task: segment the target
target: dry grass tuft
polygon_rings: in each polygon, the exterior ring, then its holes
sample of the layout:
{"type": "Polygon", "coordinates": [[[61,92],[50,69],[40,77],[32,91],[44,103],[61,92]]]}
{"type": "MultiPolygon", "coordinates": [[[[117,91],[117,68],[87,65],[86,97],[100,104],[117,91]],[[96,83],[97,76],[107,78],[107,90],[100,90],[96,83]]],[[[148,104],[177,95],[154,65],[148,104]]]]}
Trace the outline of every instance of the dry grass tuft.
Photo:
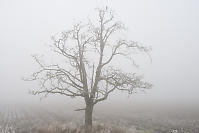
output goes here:
{"type": "MultiPolygon", "coordinates": [[[[72,128],[68,127],[64,128],[64,129],[60,127],[48,128],[43,127],[41,128],[36,128],[32,129],[32,131],[30,132],[34,133],[89,133],[87,132],[85,131],[83,127],[76,128],[72,128]]],[[[113,126],[97,125],[98,126],[94,126],[92,129],[92,131],[88,132],[91,133],[128,133],[125,131],[126,130],[118,127],[113,126]]]]}

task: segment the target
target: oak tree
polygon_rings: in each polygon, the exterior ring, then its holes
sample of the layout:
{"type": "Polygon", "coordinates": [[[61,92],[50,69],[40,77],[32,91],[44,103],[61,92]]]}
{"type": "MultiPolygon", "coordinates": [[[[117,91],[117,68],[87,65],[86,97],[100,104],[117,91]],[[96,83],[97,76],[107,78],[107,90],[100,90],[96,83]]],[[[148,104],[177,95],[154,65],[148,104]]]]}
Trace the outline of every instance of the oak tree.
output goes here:
{"type": "Polygon", "coordinates": [[[125,91],[131,94],[135,91],[140,90],[144,90],[153,86],[150,83],[143,81],[143,77],[138,75],[134,72],[126,72],[122,70],[122,68],[115,67],[113,60],[120,61],[124,63],[127,59],[134,62],[133,57],[136,52],[141,52],[146,53],[150,51],[150,48],[142,45],[139,43],[134,41],[123,39],[120,36],[121,31],[125,31],[125,28],[123,24],[115,19],[113,11],[108,8],[103,9],[97,9],[98,14],[96,19],[93,21],[89,20],[86,24],[82,23],[78,23],[73,25],[71,29],[63,32],[61,32],[59,36],[52,36],[52,42],[51,47],[55,53],[59,54],[60,56],[64,57],[66,65],[52,64],[47,65],[37,56],[33,56],[35,60],[40,66],[40,70],[32,74],[30,80],[35,80],[40,82],[40,89],[33,89],[33,94],[43,94],[47,96],[49,94],[59,94],[75,98],[76,97],[83,97],[85,104],[85,108],[76,110],[85,110],[85,127],[88,128],[92,127],[92,119],[93,109],[96,104],[102,101],[107,99],[111,92],[118,90],[121,91],[125,91]],[[123,61],[121,60],[126,59],[123,61]]]}

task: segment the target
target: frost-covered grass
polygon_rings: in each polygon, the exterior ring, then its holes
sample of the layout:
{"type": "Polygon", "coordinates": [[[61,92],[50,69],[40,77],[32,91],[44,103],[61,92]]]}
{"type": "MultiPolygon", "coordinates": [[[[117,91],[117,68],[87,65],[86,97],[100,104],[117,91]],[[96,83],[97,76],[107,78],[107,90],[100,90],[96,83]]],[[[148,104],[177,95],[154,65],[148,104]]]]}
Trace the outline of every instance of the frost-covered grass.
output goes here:
{"type": "MultiPolygon", "coordinates": [[[[39,133],[88,133],[88,131],[85,131],[83,127],[79,127],[75,128],[67,127],[63,128],[57,127],[50,127],[52,128],[47,128],[33,129],[32,132],[39,133]]],[[[93,126],[92,131],[91,129],[90,133],[127,133],[129,132],[125,130],[127,129],[123,129],[119,127],[112,126],[108,126],[96,125],[98,126],[93,126]]]]}
{"type": "MultiPolygon", "coordinates": [[[[84,112],[67,112],[67,110],[58,110],[60,111],[38,109],[28,108],[2,107],[4,108],[0,108],[0,133],[89,133],[84,131],[83,125],[84,123],[84,112]]],[[[194,119],[193,118],[185,119],[170,117],[158,116],[157,114],[151,115],[135,114],[133,113],[130,115],[125,116],[113,114],[103,114],[99,113],[102,115],[94,114],[93,121],[93,128],[91,133],[170,133],[174,131],[178,133],[199,133],[199,122],[198,118],[194,119]]]]}

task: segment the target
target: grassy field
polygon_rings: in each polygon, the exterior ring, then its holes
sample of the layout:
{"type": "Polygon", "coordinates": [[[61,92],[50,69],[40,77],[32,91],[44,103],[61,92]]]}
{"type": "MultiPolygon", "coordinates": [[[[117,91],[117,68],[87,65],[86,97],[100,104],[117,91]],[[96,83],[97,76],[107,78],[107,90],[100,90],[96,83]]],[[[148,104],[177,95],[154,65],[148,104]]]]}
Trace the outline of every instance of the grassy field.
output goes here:
{"type": "MultiPolygon", "coordinates": [[[[149,113],[143,112],[132,112],[132,114],[126,113],[128,114],[112,114],[108,112],[103,114],[98,112],[96,112],[94,116],[93,121],[94,127],[92,132],[95,133],[169,133],[177,131],[179,133],[199,133],[199,118],[197,115],[189,116],[185,114],[173,113],[174,114],[166,113],[157,113],[147,112],[149,113]]],[[[84,113],[80,112],[69,111],[66,109],[49,109],[45,108],[25,107],[5,106],[1,106],[0,111],[0,133],[83,133],[84,113]]]]}

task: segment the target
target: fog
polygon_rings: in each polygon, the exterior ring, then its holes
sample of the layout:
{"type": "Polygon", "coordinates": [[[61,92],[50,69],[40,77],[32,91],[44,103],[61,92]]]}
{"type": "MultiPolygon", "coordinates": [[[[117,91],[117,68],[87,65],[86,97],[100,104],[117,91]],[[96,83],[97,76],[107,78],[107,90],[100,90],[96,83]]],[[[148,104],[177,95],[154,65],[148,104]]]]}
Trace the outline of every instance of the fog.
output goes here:
{"type": "Polygon", "coordinates": [[[199,65],[198,54],[199,44],[199,7],[199,2],[196,0],[169,0],[165,1],[161,0],[108,0],[85,0],[81,1],[75,0],[36,0],[32,1],[28,0],[0,0],[0,46],[0,104],[22,104],[59,105],[63,104],[73,109],[78,108],[77,105],[83,106],[83,99],[71,99],[67,97],[56,95],[52,95],[44,99],[40,100],[40,96],[31,96],[28,91],[34,88],[37,84],[23,81],[22,78],[28,76],[38,68],[31,55],[36,54],[47,56],[50,49],[48,46],[51,36],[69,28],[75,22],[80,20],[85,21],[90,17],[94,16],[96,12],[93,8],[107,6],[114,10],[118,19],[123,22],[128,29],[126,33],[127,38],[143,43],[152,47],[150,54],[152,58],[152,62],[148,59],[141,57],[137,58],[136,60],[140,66],[139,69],[129,67],[128,70],[135,70],[144,75],[146,80],[150,81],[155,86],[144,94],[134,94],[129,96],[124,93],[114,93],[100,106],[108,107],[113,104],[120,105],[121,108],[141,107],[145,108],[159,105],[171,108],[177,105],[188,106],[195,108],[199,108],[199,91],[198,87],[199,71],[198,72],[199,65]]]}

